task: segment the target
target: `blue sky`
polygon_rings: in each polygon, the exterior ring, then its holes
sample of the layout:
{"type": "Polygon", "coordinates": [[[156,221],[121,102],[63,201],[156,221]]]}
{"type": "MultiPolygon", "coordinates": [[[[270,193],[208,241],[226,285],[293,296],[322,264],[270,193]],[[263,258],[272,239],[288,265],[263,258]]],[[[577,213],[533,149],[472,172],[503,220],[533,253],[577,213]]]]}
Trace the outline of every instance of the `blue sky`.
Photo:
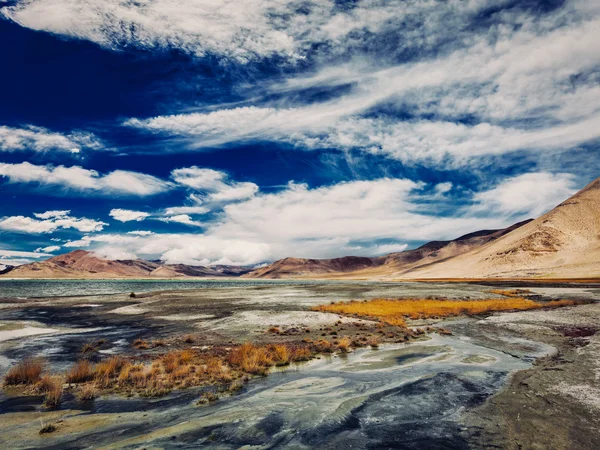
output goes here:
{"type": "Polygon", "coordinates": [[[600,4],[596,1],[325,1],[249,0],[245,2],[192,0],[148,0],[136,2],[109,0],[13,0],[0,2],[0,82],[3,88],[0,108],[0,264],[20,264],[83,247],[109,258],[143,258],[194,264],[259,264],[286,256],[331,257],[346,255],[377,255],[413,247],[433,239],[450,239],[478,229],[498,228],[545,212],[600,175],[600,4]]]}

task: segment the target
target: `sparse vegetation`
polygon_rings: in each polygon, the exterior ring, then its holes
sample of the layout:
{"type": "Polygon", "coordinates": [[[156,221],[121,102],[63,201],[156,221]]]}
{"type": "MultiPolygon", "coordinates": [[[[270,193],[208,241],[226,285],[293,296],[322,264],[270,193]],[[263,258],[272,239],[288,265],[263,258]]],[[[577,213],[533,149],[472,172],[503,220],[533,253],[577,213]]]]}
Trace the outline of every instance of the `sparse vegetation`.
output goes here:
{"type": "Polygon", "coordinates": [[[42,434],[51,433],[57,430],[57,427],[53,424],[47,423],[49,424],[43,425],[39,431],[39,434],[42,434]]]}
{"type": "Polygon", "coordinates": [[[11,368],[6,375],[4,381],[4,385],[33,385],[39,382],[42,373],[45,367],[44,363],[41,359],[27,358],[11,368]]]}
{"type": "Polygon", "coordinates": [[[491,290],[490,293],[501,295],[507,297],[521,297],[524,295],[532,294],[532,291],[531,291],[527,289],[515,289],[513,290],[491,290]]]}
{"type": "Polygon", "coordinates": [[[49,408],[53,408],[57,407],[60,403],[62,398],[63,392],[63,388],[62,383],[55,383],[46,393],[44,400],[44,406],[49,408]]]}
{"type": "Polygon", "coordinates": [[[93,365],[89,361],[85,360],[80,360],[67,372],[66,377],[66,383],[82,383],[93,380],[95,374],[94,373],[93,365]]]}
{"type": "Polygon", "coordinates": [[[189,334],[184,337],[184,342],[188,344],[193,344],[195,341],[195,339],[193,335],[192,335],[189,334]]]}
{"type": "Polygon", "coordinates": [[[77,398],[81,401],[89,401],[95,399],[98,391],[94,383],[87,383],[82,385],[79,389],[77,393],[77,398]]]}
{"type": "Polygon", "coordinates": [[[356,301],[335,303],[315,307],[314,310],[341,314],[345,314],[379,320],[383,323],[402,327],[406,326],[405,317],[413,319],[434,318],[453,316],[464,314],[479,314],[496,311],[525,310],[566,306],[577,304],[577,302],[569,300],[561,300],[541,303],[518,297],[503,299],[467,300],[443,300],[421,299],[398,300],[384,299],[376,299],[368,301],[356,301]]]}

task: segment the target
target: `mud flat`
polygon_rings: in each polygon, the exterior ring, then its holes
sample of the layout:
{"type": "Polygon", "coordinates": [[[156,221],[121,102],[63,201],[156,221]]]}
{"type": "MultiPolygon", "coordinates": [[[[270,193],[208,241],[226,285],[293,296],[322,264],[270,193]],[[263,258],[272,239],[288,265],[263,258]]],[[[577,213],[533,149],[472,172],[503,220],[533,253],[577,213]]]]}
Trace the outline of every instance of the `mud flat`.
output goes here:
{"type": "MultiPolygon", "coordinates": [[[[377,349],[363,348],[341,355],[323,355],[312,361],[272,370],[270,376],[254,378],[233,395],[222,396],[218,401],[200,406],[196,403],[207,388],[178,389],[163,397],[152,398],[105,395],[88,402],[78,401],[68,389],[58,409],[43,409],[40,397],[26,397],[6,391],[0,394],[0,445],[4,448],[314,448],[593,448],[599,448],[598,410],[600,367],[596,332],[600,322],[600,303],[556,310],[492,314],[485,317],[419,321],[409,325],[442,327],[453,331],[452,337],[430,333],[410,342],[389,341],[377,349]],[[39,435],[41,424],[54,424],[55,432],[39,435]]],[[[0,304],[0,329],[8,332],[33,327],[46,330],[48,334],[20,335],[0,343],[0,372],[4,372],[14,362],[28,356],[43,356],[54,371],[63,371],[79,358],[83,344],[100,338],[106,342],[92,358],[101,359],[113,354],[137,354],[131,344],[134,339],[164,339],[168,344],[191,332],[197,341],[189,348],[231,345],[248,340],[270,343],[375,332],[372,323],[309,310],[313,306],[341,300],[380,298],[440,298],[473,299],[490,297],[490,287],[476,284],[364,283],[336,283],[241,285],[196,290],[153,292],[131,298],[126,294],[3,300],[0,304]],[[268,333],[269,327],[278,327],[282,333],[268,333]]],[[[600,291],[594,286],[579,287],[529,287],[534,298],[600,300],[600,291]]],[[[149,356],[161,349],[147,349],[149,356]]]]}
{"type": "Polygon", "coordinates": [[[556,311],[536,312],[523,312],[495,315],[480,322],[483,328],[516,331],[525,338],[538,342],[543,342],[557,349],[550,355],[537,359],[531,368],[515,373],[507,387],[479,408],[473,410],[463,416],[463,423],[476,427],[478,431],[470,439],[478,447],[491,447],[493,443],[500,448],[517,449],[527,448],[536,449],[600,449],[600,334],[600,304],[595,303],[556,311]]]}

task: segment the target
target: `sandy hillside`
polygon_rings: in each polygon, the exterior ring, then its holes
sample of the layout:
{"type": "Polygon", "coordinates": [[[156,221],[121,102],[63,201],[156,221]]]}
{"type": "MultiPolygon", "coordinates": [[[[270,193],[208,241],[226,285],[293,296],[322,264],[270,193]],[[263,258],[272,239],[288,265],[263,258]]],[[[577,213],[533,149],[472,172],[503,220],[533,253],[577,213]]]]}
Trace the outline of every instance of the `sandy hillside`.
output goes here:
{"type": "Polygon", "coordinates": [[[513,231],[494,241],[466,253],[426,267],[417,268],[397,275],[407,278],[468,278],[491,277],[557,277],[580,278],[600,276],[600,179],[597,179],[572,197],[541,217],[513,231]]]}

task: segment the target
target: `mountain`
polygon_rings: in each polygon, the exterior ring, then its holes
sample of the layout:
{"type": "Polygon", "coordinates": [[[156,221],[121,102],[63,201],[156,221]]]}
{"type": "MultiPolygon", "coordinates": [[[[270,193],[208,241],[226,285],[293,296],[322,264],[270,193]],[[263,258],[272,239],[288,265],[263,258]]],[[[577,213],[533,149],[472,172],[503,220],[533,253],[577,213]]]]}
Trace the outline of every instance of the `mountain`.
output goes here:
{"type": "Polygon", "coordinates": [[[119,278],[136,277],[143,278],[148,277],[163,278],[186,277],[223,277],[247,272],[251,269],[234,266],[215,266],[215,268],[200,266],[194,266],[179,264],[165,264],[156,261],[136,260],[109,260],[100,258],[91,252],[83,250],[76,250],[69,253],[57,256],[44,261],[36,262],[15,267],[9,271],[5,271],[5,276],[12,278],[119,278]]]}
{"type": "Polygon", "coordinates": [[[487,278],[600,278],[600,177],[549,212],[537,219],[524,221],[502,230],[484,230],[468,234],[450,241],[432,241],[418,248],[375,258],[350,257],[318,260],[314,259],[285,258],[243,276],[249,278],[287,278],[398,279],[487,278]]]}
{"type": "Polygon", "coordinates": [[[364,278],[378,277],[383,274],[393,274],[398,275],[408,270],[437,262],[464,253],[496,239],[529,222],[528,220],[500,230],[483,230],[468,234],[450,241],[432,241],[416,249],[389,254],[385,256],[372,258],[351,256],[332,259],[317,259],[285,258],[243,276],[247,278],[278,278],[328,276],[340,276],[344,274],[364,278]]]}
{"type": "Polygon", "coordinates": [[[347,256],[347,257],[328,259],[312,259],[294,258],[290,257],[276,261],[269,265],[246,274],[242,277],[249,278],[270,278],[272,279],[279,278],[309,276],[317,274],[324,274],[352,272],[379,264],[378,259],[365,257],[347,256]]]}
{"type": "Polygon", "coordinates": [[[542,277],[551,278],[591,278],[600,276],[600,177],[546,214],[492,242],[450,259],[431,266],[416,268],[403,275],[412,278],[514,278],[542,277]]]}

